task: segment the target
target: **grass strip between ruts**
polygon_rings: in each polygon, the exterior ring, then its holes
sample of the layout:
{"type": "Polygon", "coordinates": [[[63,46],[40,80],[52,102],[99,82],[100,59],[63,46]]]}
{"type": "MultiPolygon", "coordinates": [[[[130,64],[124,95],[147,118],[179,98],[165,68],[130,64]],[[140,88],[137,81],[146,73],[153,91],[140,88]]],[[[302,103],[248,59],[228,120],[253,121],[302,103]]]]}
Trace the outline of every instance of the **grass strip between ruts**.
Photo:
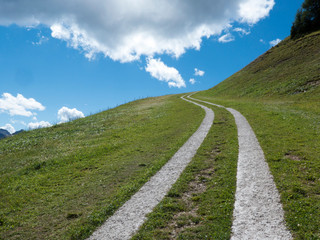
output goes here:
{"type": "Polygon", "coordinates": [[[212,108],[215,113],[215,118],[213,126],[192,161],[182,174],[178,181],[169,192],[162,202],[158,205],[152,213],[148,215],[148,219],[137,234],[133,238],[134,240],[141,239],[229,239],[231,232],[234,197],[236,186],[236,175],[238,148],[237,135],[237,130],[232,115],[225,110],[208,105],[207,107],[212,108]]]}
{"type": "Polygon", "coordinates": [[[194,97],[202,100],[211,102],[236,109],[244,115],[253,129],[263,150],[271,172],[281,197],[281,201],[285,212],[285,219],[287,224],[295,239],[320,239],[320,144],[320,104],[316,101],[294,101],[283,98],[279,99],[230,99],[216,98],[212,97],[210,91],[206,91],[194,95],[194,97]]]}

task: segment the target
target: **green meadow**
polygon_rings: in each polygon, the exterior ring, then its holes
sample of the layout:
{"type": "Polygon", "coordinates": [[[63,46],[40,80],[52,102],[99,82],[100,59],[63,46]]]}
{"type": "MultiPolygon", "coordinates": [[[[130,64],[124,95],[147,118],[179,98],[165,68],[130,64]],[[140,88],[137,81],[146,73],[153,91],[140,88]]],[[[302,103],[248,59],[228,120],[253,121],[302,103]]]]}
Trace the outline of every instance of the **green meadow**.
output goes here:
{"type": "MultiPolygon", "coordinates": [[[[0,141],[0,239],[85,239],[126,201],[166,163],[200,125],[205,113],[201,108],[180,99],[181,94],[142,99],[85,118],[47,128],[24,132],[0,141]]],[[[280,194],[287,224],[295,239],[320,239],[320,46],[320,32],[315,32],[297,40],[286,39],[262,55],[242,70],[211,89],[197,93],[192,97],[236,109],[244,115],[252,127],[260,143],[280,194]]],[[[155,209],[133,239],[229,239],[231,234],[232,216],[236,183],[236,171],[238,151],[237,132],[233,116],[224,109],[206,105],[215,111],[214,124],[192,161],[167,195],[155,209]]]]}
{"type": "Polygon", "coordinates": [[[201,108],[181,100],[179,96],[166,96],[157,98],[151,98],[135,101],[104,112],[71,122],[47,128],[30,131],[0,141],[1,180],[0,185],[0,239],[83,239],[89,236],[91,232],[111,215],[153,175],[163,166],[194,132],[201,123],[204,113],[201,108]]]}

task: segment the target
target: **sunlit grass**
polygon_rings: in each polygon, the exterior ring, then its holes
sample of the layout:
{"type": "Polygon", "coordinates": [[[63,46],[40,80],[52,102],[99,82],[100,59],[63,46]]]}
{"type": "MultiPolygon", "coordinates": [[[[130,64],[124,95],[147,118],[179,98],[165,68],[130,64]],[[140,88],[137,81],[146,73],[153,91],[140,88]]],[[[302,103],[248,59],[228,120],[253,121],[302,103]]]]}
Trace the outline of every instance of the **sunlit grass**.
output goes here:
{"type": "Polygon", "coordinates": [[[220,104],[227,107],[231,107],[239,111],[245,116],[252,127],[260,143],[280,194],[285,213],[285,218],[289,228],[296,239],[320,239],[320,140],[320,103],[313,101],[287,101],[282,98],[282,100],[269,100],[255,99],[254,101],[246,99],[227,99],[212,97],[209,91],[194,95],[195,98],[220,104]]]}
{"type": "Polygon", "coordinates": [[[274,47],[269,50],[243,69],[222,82],[212,89],[215,97],[232,98],[248,98],[252,99],[257,98],[284,98],[294,100],[319,100],[320,88],[320,30],[297,40],[292,40],[287,38],[274,47]]]}
{"type": "Polygon", "coordinates": [[[278,189],[281,195],[281,199],[285,212],[286,222],[296,239],[320,239],[320,111],[320,32],[318,31],[297,40],[286,39],[262,55],[242,70],[230,77],[213,88],[199,93],[194,96],[203,100],[213,102],[227,107],[231,107],[239,111],[245,116],[255,132],[264,152],[278,189]]]}
{"type": "Polygon", "coordinates": [[[217,239],[229,239],[231,234],[232,217],[236,184],[236,173],[238,149],[237,138],[237,132],[234,120],[231,114],[225,110],[210,106],[207,106],[214,109],[215,114],[215,118],[213,126],[192,161],[183,173],[177,182],[162,201],[148,217],[148,220],[133,239],[217,239]]]}
{"type": "Polygon", "coordinates": [[[198,107],[184,101],[177,96],[165,96],[140,100],[82,119],[48,128],[30,131],[0,141],[0,172],[1,176],[0,189],[0,237],[6,239],[81,239],[86,237],[133,194],[155,173],[160,169],[199,126],[204,115],[203,110],[198,107]]]}

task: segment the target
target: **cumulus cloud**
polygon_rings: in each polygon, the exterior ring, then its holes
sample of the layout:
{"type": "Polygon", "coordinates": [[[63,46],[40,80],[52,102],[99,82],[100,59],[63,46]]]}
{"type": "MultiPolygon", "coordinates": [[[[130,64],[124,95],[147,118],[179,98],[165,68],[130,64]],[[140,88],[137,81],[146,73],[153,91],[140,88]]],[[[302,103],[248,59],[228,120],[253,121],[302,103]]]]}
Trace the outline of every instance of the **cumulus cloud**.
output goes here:
{"type": "Polygon", "coordinates": [[[18,115],[23,116],[29,117],[37,114],[34,112],[28,111],[30,110],[34,110],[41,111],[45,110],[45,107],[34,99],[32,98],[26,98],[21,94],[17,94],[17,96],[15,97],[9,93],[3,93],[1,98],[0,99],[0,113],[3,112],[10,114],[12,116],[18,115]]]}
{"type": "Polygon", "coordinates": [[[67,40],[70,39],[71,34],[69,30],[62,25],[60,24],[53,24],[50,28],[52,32],[51,35],[54,38],[67,40]]]}
{"type": "Polygon", "coordinates": [[[60,121],[60,123],[67,122],[76,119],[85,117],[83,113],[82,112],[77,110],[76,108],[70,109],[66,107],[62,107],[58,112],[58,118],[60,121]]]}
{"type": "Polygon", "coordinates": [[[182,87],[186,87],[186,85],[178,70],[173,67],[169,67],[166,65],[159,59],[148,58],[147,61],[147,65],[145,69],[145,70],[151,74],[151,76],[161,81],[164,81],[168,83],[169,87],[176,87],[180,88],[182,87]]]}
{"type": "Polygon", "coordinates": [[[35,129],[48,127],[52,126],[49,122],[45,121],[42,121],[38,122],[31,122],[28,124],[28,128],[31,129],[35,129]]]}
{"type": "Polygon", "coordinates": [[[192,85],[195,84],[196,80],[195,82],[195,79],[191,78],[189,81],[192,85]]]}
{"type": "Polygon", "coordinates": [[[273,40],[269,42],[270,46],[272,46],[272,47],[278,44],[283,40],[279,39],[276,39],[274,40],[273,40]]]}
{"type": "Polygon", "coordinates": [[[224,43],[230,42],[235,40],[234,36],[232,34],[228,33],[226,34],[221,36],[218,40],[219,42],[224,43]]]}
{"type": "MultiPolygon", "coordinates": [[[[188,49],[200,49],[202,38],[220,34],[234,22],[251,25],[266,17],[274,6],[274,0],[208,0],[194,1],[178,0],[174,1],[166,0],[159,1],[141,0],[94,0],[90,1],[84,0],[35,0],[31,1],[11,0],[0,0],[0,25],[9,25],[14,23],[23,26],[29,26],[41,24],[50,28],[52,37],[66,41],[69,46],[83,51],[88,59],[92,59],[99,52],[114,60],[125,62],[137,60],[143,55],[148,57],[164,53],[178,57],[188,49]]],[[[222,42],[231,37],[227,35],[221,38],[222,42]]]]}
{"type": "Polygon", "coordinates": [[[11,124],[7,124],[1,127],[0,128],[1,129],[5,129],[6,130],[11,134],[12,134],[17,131],[15,129],[11,124]]]}
{"type": "Polygon", "coordinates": [[[193,70],[195,71],[194,75],[197,76],[202,76],[206,73],[205,72],[196,68],[193,70]]]}
{"type": "Polygon", "coordinates": [[[245,22],[250,24],[254,24],[258,22],[259,20],[264,18],[268,16],[270,11],[272,10],[275,4],[275,0],[248,0],[244,1],[240,1],[238,13],[240,16],[242,22],[245,22]]]}

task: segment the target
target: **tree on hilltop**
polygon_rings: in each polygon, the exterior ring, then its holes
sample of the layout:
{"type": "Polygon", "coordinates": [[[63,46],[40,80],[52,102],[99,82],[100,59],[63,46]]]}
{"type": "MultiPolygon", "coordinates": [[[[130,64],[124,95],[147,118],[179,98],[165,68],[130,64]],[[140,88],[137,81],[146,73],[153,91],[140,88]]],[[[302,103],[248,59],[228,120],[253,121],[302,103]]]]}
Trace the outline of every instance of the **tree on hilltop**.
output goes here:
{"type": "Polygon", "coordinates": [[[306,34],[320,29],[320,0],[305,0],[301,7],[297,12],[294,23],[293,24],[291,30],[291,38],[298,38],[306,34]]]}

